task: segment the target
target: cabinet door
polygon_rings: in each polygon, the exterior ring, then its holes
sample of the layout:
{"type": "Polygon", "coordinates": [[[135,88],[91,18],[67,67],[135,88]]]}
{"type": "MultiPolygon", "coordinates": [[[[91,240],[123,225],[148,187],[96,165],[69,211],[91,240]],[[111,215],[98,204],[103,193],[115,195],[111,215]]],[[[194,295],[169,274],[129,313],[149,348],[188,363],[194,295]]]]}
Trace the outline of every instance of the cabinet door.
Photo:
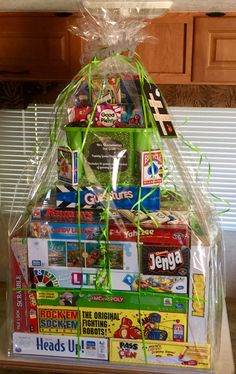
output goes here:
{"type": "Polygon", "coordinates": [[[151,25],[146,28],[148,34],[157,38],[156,42],[151,43],[147,41],[139,46],[137,50],[152,78],[158,83],[189,83],[191,78],[191,66],[192,46],[193,24],[193,15],[189,14],[171,13],[152,21],[151,25]]]}
{"type": "Polygon", "coordinates": [[[218,83],[231,84],[236,82],[236,16],[226,16],[218,18],[214,18],[205,16],[203,17],[196,17],[194,35],[193,73],[193,82],[200,83],[218,83]]]}
{"type": "Polygon", "coordinates": [[[79,68],[80,43],[79,39],[73,36],[67,29],[72,20],[70,17],[58,17],[52,14],[13,14],[5,14],[1,13],[0,18],[0,80],[7,80],[11,79],[20,80],[64,80],[71,79],[79,68]]]}

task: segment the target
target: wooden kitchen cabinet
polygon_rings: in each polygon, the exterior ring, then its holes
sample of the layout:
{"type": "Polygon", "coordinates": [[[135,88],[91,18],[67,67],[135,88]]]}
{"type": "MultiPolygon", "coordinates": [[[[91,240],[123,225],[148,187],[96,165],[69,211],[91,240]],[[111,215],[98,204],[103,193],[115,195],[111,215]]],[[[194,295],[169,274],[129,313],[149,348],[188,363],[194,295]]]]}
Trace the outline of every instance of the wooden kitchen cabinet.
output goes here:
{"type": "Polygon", "coordinates": [[[147,41],[139,46],[137,50],[146,68],[156,83],[191,83],[192,53],[193,27],[193,14],[170,13],[151,22],[147,29],[148,34],[154,36],[157,40],[151,43],[147,41]]]}
{"type": "MultiPolygon", "coordinates": [[[[69,81],[80,69],[80,59],[85,43],[68,31],[68,25],[75,23],[76,16],[61,17],[50,13],[0,13],[0,80],[44,80],[69,81]]],[[[140,45],[137,51],[140,55],[148,71],[156,83],[189,83],[191,78],[191,61],[193,26],[193,14],[170,13],[151,22],[147,29],[148,35],[154,36],[157,40],[151,43],[147,42],[140,45]]]]}
{"type": "Polygon", "coordinates": [[[154,36],[158,39],[156,43],[150,43],[146,42],[138,47],[138,51],[148,71],[156,83],[163,84],[236,84],[236,14],[232,13],[222,17],[210,17],[204,14],[196,13],[170,13],[153,21],[147,29],[148,33],[154,36]]]}
{"type": "Polygon", "coordinates": [[[81,52],[80,48],[80,40],[69,32],[67,28],[74,21],[74,17],[60,17],[53,14],[23,13],[14,13],[10,14],[6,13],[0,13],[0,80],[54,80],[61,81],[70,80],[80,67],[79,60],[81,52]]]}
{"type": "MultiPolygon", "coordinates": [[[[221,17],[211,17],[198,13],[169,13],[152,21],[146,30],[148,35],[154,36],[156,40],[151,42],[147,41],[138,46],[137,51],[154,81],[158,84],[236,84],[236,14],[232,14],[221,17]]],[[[63,81],[70,81],[80,69],[80,60],[84,46],[80,38],[76,37],[68,31],[68,26],[76,23],[76,14],[62,16],[51,13],[0,13],[0,80],[17,80],[26,81],[30,80],[63,81]]]]}
{"type": "Polygon", "coordinates": [[[194,37],[193,64],[193,72],[192,79],[193,83],[214,84],[214,83],[223,84],[236,84],[236,15],[232,16],[214,17],[210,17],[204,16],[195,18],[194,37]]]}

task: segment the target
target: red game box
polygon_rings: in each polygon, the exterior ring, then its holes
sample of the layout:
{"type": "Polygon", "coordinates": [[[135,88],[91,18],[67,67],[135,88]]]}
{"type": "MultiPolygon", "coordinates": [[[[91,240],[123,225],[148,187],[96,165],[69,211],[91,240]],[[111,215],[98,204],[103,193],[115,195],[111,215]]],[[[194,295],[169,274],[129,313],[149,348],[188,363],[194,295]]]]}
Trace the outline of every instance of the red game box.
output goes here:
{"type": "MultiPolygon", "coordinates": [[[[183,225],[179,226],[175,225],[176,226],[161,227],[156,228],[142,227],[139,231],[139,241],[143,243],[149,243],[161,245],[174,246],[190,246],[190,231],[186,224],[185,228],[183,225]]],[[[138,240],[138,229],[136,225],[114,225],[109,225],[109,240],[114,241],[127,241],[134,242],[138,240]]]]}
{"type": "Polygon", "coordinates": [[[36,297],[36,292],[26,289],[29,288],[28,275],[28,260],[27,239],[23,238],[15,237],[11,239],[11,253],[12,275],[12,287],[13,309],[13,324],[15,332],[26,332],[37,333],[37,320],[36,297]]]}

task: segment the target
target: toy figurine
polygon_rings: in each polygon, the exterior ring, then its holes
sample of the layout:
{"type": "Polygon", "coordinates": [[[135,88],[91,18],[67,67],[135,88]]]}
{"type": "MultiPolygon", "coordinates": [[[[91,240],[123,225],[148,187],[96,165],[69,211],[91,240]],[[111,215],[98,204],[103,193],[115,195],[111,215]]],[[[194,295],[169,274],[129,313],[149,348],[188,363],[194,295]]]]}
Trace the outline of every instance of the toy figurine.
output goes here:
{"type": "Polygon", "coordinates": [[[132,320],[126,317],[122,318],[120,327],[114,334],[114,338],[133,339],[139,339],[142,337],[141,330],[137,327],[132,326],[133,323],[132,320]]]}
{"type": "MultiPolygon", "coordinates": [[[[150,313],[148,317],[148,321],[144,326],[144,333],[146,338],[150,340],[160,340],[162,341],[167,340],[168,334],[165,330],[161,330],[159,327],[159,323],[161,322],[161,315],[158,313],[150,313]]],[[[145,321],[146,323],[146,318],[145,321]]]]}

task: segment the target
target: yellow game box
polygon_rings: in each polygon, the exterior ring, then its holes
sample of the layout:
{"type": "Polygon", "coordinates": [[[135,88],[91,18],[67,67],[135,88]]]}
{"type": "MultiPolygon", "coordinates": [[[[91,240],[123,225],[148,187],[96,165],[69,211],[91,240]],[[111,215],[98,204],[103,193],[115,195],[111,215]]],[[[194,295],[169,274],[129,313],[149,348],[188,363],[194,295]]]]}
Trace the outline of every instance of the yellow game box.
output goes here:
{"type": "Polygon", "coordinates": [[[129,339],[140,339],[143,333],[146,339],[152,340],[171,341],[175,341],[182,342],[186,341],[187,333],[187,313],[145,311],[131,310],[121,309],[85,308],[80,307],[80,320],[81,336],[102,337],[129,339]]]}
{"type": "Polygon", "coordinates": [[[199,369],[208,369],[210,366],[210,345],[197,345],[185,343],[167,342],[160,342],[147,340],[146,339],[144,345],[142,340],[110,339],[110,361],[118,363],[141,364],[148,364],[170,366],[174,366],[190,368],[191,367],[199,369]]]}
{"type": "Polygon", "coordinates": [[[68,335],[78,335],[79,328],[78,315],[79,317],[78,307],[65,307],[61,306],[59,307],[53,306],[47,307],[49,306],[38,306],[38,332],[43,334],[68,335]]]}

